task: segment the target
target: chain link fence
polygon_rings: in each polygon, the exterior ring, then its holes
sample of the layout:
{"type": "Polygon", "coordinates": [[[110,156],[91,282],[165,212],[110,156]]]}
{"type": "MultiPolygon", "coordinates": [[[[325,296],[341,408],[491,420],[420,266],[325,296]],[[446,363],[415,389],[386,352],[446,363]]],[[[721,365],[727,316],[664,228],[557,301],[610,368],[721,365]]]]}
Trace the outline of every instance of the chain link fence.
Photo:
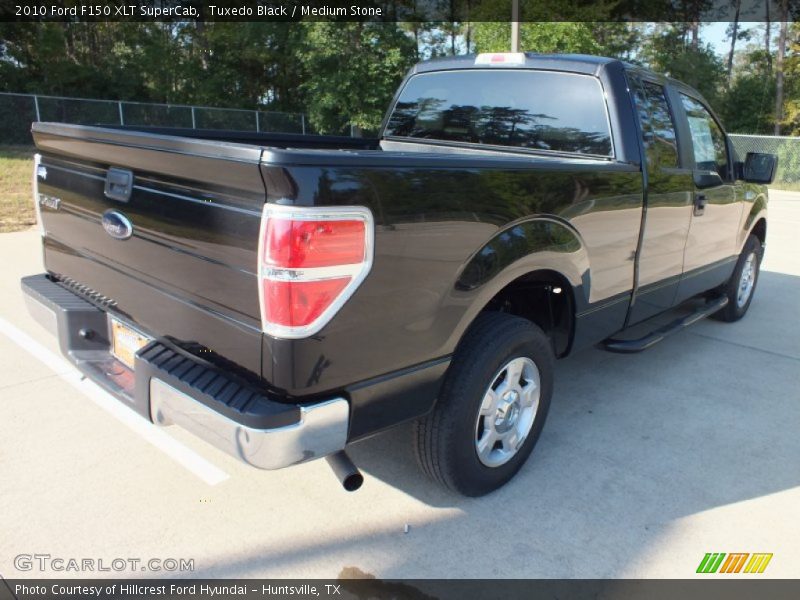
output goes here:
{"type": "Polygon", "coordinates": [[[87,125],[120,125],[174,127],[262,132],[311,133],[304,114],[206,107],[88,99],[9,93],[0,93],[0,144],[17,145],[33,145],[30,131],[31,123],[37,121],[48,121],[87,125]]]}
{"type": "Polygon", "coordinates": [[[778,156],[778,168],[774,184],[777,188],[787,184],[800,185],[800,137],[755,135],[743,134],[730,134],[731,141],[739,157],[743,160],[748,152],[770,153],[778,156]]]}
{"type": "MultiPolygon", "coordinates": [[[[261,132],[313,133],[304,114],[193,106],[74,98],[26,94],[0,93],[0,144],[32,146],[30,130],[33,121],[47,121],[89,125],[117,125],[173,127],[261,132]]],[[[776,154],[780,160],[775,184],[800,184],[800,137],[730,134],[732,142],[741,159],[749,152],[760,152],[776,154]]],[[[341,133],[353,135],[352,127],[348,126],[349,131],[341,133]]]]}

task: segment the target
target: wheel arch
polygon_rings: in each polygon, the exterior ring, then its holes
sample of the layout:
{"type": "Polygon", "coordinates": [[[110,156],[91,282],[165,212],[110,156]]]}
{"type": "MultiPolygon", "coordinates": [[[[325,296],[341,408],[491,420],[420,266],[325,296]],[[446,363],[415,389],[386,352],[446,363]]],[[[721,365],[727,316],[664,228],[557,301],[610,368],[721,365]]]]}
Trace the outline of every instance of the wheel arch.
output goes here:
{"type": "Polygon", "coordinates": [[[766,218],[767,217],[763,216],[758,219],[750,230],[749,234],[754,235],[758,238],[762,245],[762,246],[766,244],[767,222],[766,218]]]}
{"type": "Polygon", "coordinates": [[[750,234],[757,235],[763,246],[766,242],[767,224],[767,200],[766,193],[761,193],[755,198],[741,231],[738,247],[739,252],[741,252],[750,234]]]}
{"type": "Polygon", "coordinates": [[[571,348],[573,339],[576,319],[575,302],[575,289],[561,272],[550,269],[537,269],[517,278],[498,291],[484,306],[478,314],[490,311],[502,312],[524,318],[536,324],[551,339],[556,356],[561,357],[566,356],[571,348]]]}
{"type": "Polygon", "coordinates": [[[473,254],[460,272],[454,287],[454,294],[469,296],[470,302],[450,340],[450,348],[454,349],[477,316],[488,310],[496,310],[525,317],[541,327],[549,335],[553,334],[557,355],[564,356],[569,352],[574,335],[575,315],[588,301],[591,280],[588,251],[580,235],[571,224],[557,217],[535,217],[512,224],[502,229],[473,254]],[[549,319],[555,317],[556,325],[549,319]],[[551,308],[556,314],[548,313],[551,308]]]}

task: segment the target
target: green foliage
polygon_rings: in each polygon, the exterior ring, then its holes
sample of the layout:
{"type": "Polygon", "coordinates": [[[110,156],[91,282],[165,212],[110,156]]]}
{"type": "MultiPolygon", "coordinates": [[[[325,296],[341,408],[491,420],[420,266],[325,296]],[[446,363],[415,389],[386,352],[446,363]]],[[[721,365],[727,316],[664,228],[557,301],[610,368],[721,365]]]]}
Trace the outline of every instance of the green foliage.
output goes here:
{"type": "Polygon", "coordinates": [[[639,63],[638,56],[645,38],[645,27],[640,23],[608,22],[596,22],[589,24],[603,55],[635,63],[639,63]]]}
{"type": "Polygon", "coordinates": [[[688,24],[680,23],[658,28],[650,36],[647,43],[643,49],[642,56],[644,63],[655,71],[677,79],[697,89],[712,105],[716,107],[725,73],[722,61],[714,52],[711,46],[699,44],[695,47],[690,41],[688,24]]]}
{"type": "MultiPolygon", "coordinates": [[[[195,104],[219,107],[309,112],[311,121],[320,131],[339,131],[348,122],[365,129],[376,128],[396,87],[406,70],[418,59],[414,38],[394,23],[306,23],[299,25],[261,22],[241,23],[197,23],[56,23],[0,24],[0,91],[22,92],[106,99],[195,104]]],[[[432,39],[428,31],[420,31],[421,45],[432,39]]]]}
{"type": "MultiPolygon", "coordinates": [[[[790,26],[788,42],[789,54],[785,62],[785,88],[786,100],[784,106],[784,117],[783,124],[788,135],[800,135],[800,23],[795,22],[790,26]]],[[[800,152],[795,159],[796,173],[800,173],[800,152]]]]}
{"type": "MultiPolygon", "coordinates": [[[[468,52],[508,51],[510,43],[509,0],[483,0],[470,7],[471,0],[465,0],[474,22],[360,23],[107,23],[0,23],[0,90],[69,96],[309,113],[311,124],[322,132],[339,132],[348,122],[364,129],[375,129],[405,70],[417,60],[468,52]]],[[[589,4],[565,0],[544,6],[536,0],[520,0],[522,51],[600,54],[639,63],[695,86],[720,113],[729,131],[771,133],[774,117],[775,43],[768,53],[757,29],[740,29],[736,37],[749,43],[737,46],[730,83],[726,74],[727,57],[720,57],[699,41],[696,14],[710,0],[683,0],[676,5],[685,23],[634,24],[610,21],[624,6],[615,0],[600,1],[589,4]],[[579,13],[579,21],[566,20],[579,13]],[[537,17],[551,20],[535,23],[537,17]],[[551,21],[555,14],[564,20],[551,21]]],[[[791,24],[786,62],[784,132],[800,135],[800,25],[791,24]]],[[[29,114],[9,101],[0,107],[0,136],[5,122],[29,118],[29,114]]],[[[437,0],[437,7],[457,6],[449,0],[437,0]]],[[[419,0],[404,0],[400,4],[423,6],[419,0]]],[[[653,0],[661,6],[669,0],[653,0]]]]}
{"type": "Polygon", "coordinates": [[[5,23],[0,26],[0,85],[4,91],[35,91],[41,93],[102,97],[137,98],[143,96],[143,76],[140,70],[142,66],[135,52],[130,52],[143,37],[143,26],[135,23],[5,23]]]}
{"type": "Polygon", "coordinates": [[[301,88],[306,98],[306,108],[312,125],[321,132],[340,132],[348,122],[362,129],[375,129],[379,126],[388,103],[406,71],[414,63],[416,51],[413,40],[394,24],[325,22],[305,23],[306,36],[298,56],[305,75],[301,88]]]}
{"type": "Polygon", "coordinates": [[[734,79],[729,89],[725,91],[719,103],[718,111],[728,131],[742,133],[772,134],[773,130],[775,97],[775,77],[768,69],[762,52],[755,52],[745,58],[746,70],[739,73],[734,79]]]}
{"type": "MultiPolygon", "coordinates": [[[[642,40],[642,27],[637,24],[614,22],[529,22],[521,23],[520,32],[520,51],[546,53],[575,53],[600,55],[635,62],[642,40]]],[[[476,52],[501,52],[510,50],[510,24],[506,22],[481,22],[472,24],[476,52]]]]}
{"type": "MultiPolygon", "coordinates": [[[[574,53],[597,54],[601,49],[593,34],[590,23],[576,22],[549,22],[531,23],[527,22],[520,25],[520,50],[541,53],[574,53]]],[[[511,30],[510,23],[483,22],[473,24],[475,44],[476,52],[504,52],[509,50],[511,30]]]]}
{"type": "Polygon", "coordinates": [[[281,103],[299,83],[302,73],[288,61],[296,51],[302,30],[275,23],[104,23],[0,23],[0,90],[81,97],[174,103],[210,104],[217,107],[250,108],[263,107],[288,108],[281,103]]]}

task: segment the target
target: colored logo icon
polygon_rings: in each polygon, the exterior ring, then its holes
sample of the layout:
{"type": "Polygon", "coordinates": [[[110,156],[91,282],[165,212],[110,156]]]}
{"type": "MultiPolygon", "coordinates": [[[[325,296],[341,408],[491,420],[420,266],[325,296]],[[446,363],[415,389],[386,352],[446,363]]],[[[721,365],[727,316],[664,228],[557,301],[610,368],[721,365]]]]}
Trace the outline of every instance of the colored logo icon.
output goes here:
{"type": "Polygon", "coordinates": [[[704,574],[719,573],[724,573],[729,574],[740,573],[759,574],[764,572],[773,556],[773,553],[706,553],[704,557],[697,568],[696,572],[704,574]]]}

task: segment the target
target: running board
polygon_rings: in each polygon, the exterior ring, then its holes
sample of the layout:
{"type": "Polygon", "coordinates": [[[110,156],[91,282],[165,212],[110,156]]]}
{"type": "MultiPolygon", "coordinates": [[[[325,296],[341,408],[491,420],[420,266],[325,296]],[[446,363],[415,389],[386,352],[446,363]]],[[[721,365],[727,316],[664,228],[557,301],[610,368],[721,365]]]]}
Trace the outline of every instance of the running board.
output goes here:
{"type": "Polygon", "coordinates": [[[670,335],[687,327],[715,313],[725,307],[729,303],[726,295],[710,301],[690,314],[665,325],[641,338],[630,340],[624,340],[609,338],[602,343],[604,349],[611,352],[620,353],[635,353],[643,351],[653,346],[670,335]]]}

